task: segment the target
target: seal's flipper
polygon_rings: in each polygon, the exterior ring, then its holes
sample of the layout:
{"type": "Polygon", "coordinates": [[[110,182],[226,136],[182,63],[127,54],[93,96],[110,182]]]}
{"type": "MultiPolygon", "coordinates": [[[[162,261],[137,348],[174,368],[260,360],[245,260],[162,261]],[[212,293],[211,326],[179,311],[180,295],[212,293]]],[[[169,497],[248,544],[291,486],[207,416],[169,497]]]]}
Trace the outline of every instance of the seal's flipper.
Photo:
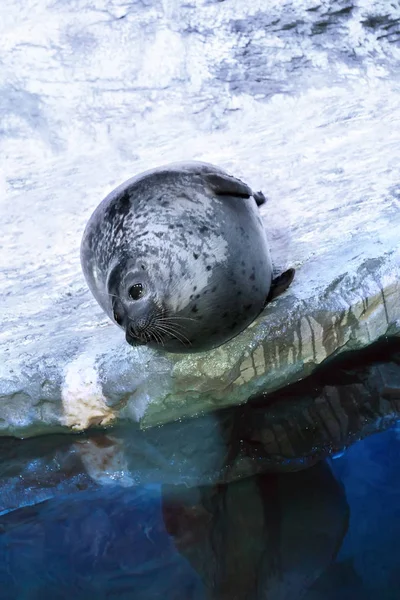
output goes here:
{"type": "Polygon", "coordinates": [[[293,280],[295,273],[295,269],[291,268],[273,279],[266,303],[270,302],[278,296],[280,295],[289,287],[293,280]]]}
{"type": "Polygon", "coordinates": [[[256,202],[257,206],[261,206],[266,202],[266,198],[261,191],[254,193],[249,186],[240,180],[228,175],[225,175],[217,173],[206,173],[204,176],[207,183],[214,193],[219,196],[229,196],[247,198],[253,196],[256,202]]]}
{"type": "Polygon", "coordinates": [[[252,197],[253,193],[250,187],[238,179],[231,176],[217,173],[210,173],[212,172],[203,174],[205,180],[208,185],[217,196],[231,196],[245,198],[252,197]]]}
{"type": "Polygon", "coordinates": [[[256,202],[257,206],[260,206],[266,203],[267,199],[264,194],[260,191],[252,194],[256,202]]]}

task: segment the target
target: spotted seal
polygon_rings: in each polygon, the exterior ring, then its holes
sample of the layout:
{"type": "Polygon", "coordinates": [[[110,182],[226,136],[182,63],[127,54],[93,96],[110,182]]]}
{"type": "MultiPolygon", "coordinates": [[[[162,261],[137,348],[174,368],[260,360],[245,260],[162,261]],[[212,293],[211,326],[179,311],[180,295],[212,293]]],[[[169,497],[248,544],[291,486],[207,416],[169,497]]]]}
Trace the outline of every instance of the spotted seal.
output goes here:
{"type": "Polygon", "coordinates": [[[81,264],[88,286],[102,308],[125,332],[127,342],[132,345],[145,344],[172,352],[197,352],[217,347],[240,333],[260,314],[266,303],[284,291],[293,280],[294,270],[290,269],[274,279],[267,237],[258,208],[266,199],[261,192],[254,193],[248,185],[211,164],[200,162],[185,162],[166,165],[143,173],[123,183],[108,195],[94,211],[84,231],[81,246],[81,264]]]}

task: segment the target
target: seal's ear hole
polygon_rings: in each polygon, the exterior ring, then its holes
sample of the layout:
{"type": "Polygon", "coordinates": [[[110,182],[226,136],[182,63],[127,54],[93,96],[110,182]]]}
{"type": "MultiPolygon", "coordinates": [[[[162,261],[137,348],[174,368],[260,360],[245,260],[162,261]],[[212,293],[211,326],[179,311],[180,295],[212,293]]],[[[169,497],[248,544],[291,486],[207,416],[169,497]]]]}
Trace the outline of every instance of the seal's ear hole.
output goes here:
{"type": "Polygon", "coordinates": [[[145,265],[142,264],[141,266],[142,270],[145,270],[145,265]]]}
{"type": "Polygon", "coordinates": [[[136,300],[140,299],[144,292],[144,289],[142,284],[140,283],[136,283],[129,288],[128,292],[131,299],[136,300]]]}

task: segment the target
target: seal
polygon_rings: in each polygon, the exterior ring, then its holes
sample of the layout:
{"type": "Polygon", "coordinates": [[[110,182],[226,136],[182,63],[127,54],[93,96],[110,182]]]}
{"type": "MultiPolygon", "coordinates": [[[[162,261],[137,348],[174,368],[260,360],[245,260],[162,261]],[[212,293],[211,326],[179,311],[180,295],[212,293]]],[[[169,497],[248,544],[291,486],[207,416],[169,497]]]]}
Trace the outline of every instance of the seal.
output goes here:
{"type": "Polygon", "coordinates": [[[170,164],[143,173],[121,184],[100,203],[87,223],[81,243],[81,264],[88,286],[99,304],[111,319],[125,331],[126,341],[132,345],[144,344],[171,352],[198,352],[218,347],[244,330],[261,312],[267,303],[287,289],[294,277],[294,268],[274,278],[267,238],[258,207],[265,203],[265,196],[260,192],[254,193],[247,184],[210,164],[196,161],[170,164]]]}

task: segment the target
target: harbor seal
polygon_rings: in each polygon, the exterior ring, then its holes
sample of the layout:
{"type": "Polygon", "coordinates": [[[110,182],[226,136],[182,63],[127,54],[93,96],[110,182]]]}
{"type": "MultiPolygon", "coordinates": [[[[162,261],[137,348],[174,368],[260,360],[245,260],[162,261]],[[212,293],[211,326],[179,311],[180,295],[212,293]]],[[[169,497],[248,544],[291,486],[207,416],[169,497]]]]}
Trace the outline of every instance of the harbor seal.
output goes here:
{"type": "Polygon", "coordinates": [[[196,161],[170,164],[143,173],[123,183],[108,195],[95,210],[86,226],[81,243],[81,264],[88,286],[99,304],[111,319],[125,331],[127,342],[132,345],[144,344],[171,352],[198,352],[218,347],[241,332],[260,314],[266,303],[284,291],[291,283],[295,271],[290,269],[274,279],[266,232],[258,209],[266,200],[261,192],[254,193],[248,185],[211,164],[196,161]]]}

